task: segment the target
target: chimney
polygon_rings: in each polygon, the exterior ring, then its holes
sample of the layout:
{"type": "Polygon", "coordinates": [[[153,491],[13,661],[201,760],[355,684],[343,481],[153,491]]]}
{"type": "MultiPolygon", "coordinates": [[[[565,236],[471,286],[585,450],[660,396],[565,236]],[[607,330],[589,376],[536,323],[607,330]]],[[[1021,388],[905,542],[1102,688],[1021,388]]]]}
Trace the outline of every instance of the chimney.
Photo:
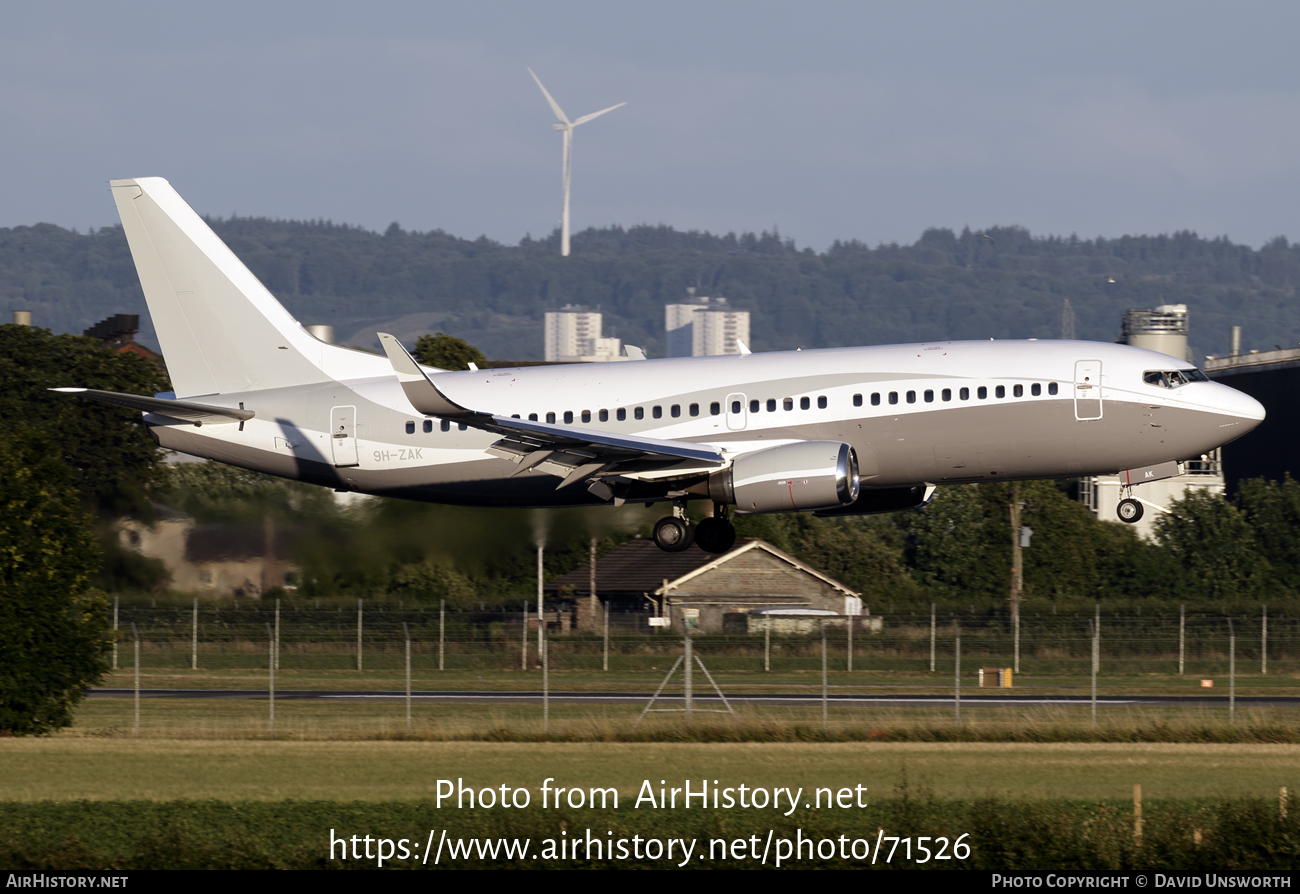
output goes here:
{"type": "Polygon", "coordinates": [[[1231,326],[1231,342],[1230,355],[1234,357],[1239,356],[1241,352],[1241,326],[1231,326]]]}

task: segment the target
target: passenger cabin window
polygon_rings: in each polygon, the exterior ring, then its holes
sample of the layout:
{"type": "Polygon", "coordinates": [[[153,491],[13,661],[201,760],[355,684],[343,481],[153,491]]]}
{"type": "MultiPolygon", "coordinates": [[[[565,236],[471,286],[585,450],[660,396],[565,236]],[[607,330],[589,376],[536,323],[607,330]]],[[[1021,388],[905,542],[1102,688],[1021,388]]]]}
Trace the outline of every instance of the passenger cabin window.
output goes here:
{"type": "Polygon", "coordinates": [[[672,417],[676,418],[680,417],[681,413],[681,409],[680,405],[675,404],[671,406],[670,412],[672,417]]]}
{"type": "Polygon", "coordinates": [[[819,409],[823,409],[827,408],[827,403],[828,399],[824,396],[819,396],[817,400],[817,404],[819,409]]]}
{"type": "Polygon", "coordinates": [[[811,402],[809,397],[800,397],[800,408],[803,410],[807,410],[811,408],[811,402]]]}
{"type": "Polygon", "coordinates": [[[872,393],[871,398],[871,406],[879,406],[881,402],[881,397],[880,393],[872,393]]]}
{"type": "Polygon", "coordinates": [[[423,433],[431,433],[433,429],[433,425],[432,420],[427,419],[423,421],[423,433]]]}
{"type": "Polygon", "coordinates": [[[663,414],[662,406],[657,406],[652,407],[652,414],[653,418],[657,419],[662,418],[663,414]]]}
{"type": "Polygon", "coordinates": [[[962,387],[959,391],[959,396],[962,401],[970,400],[970,390],[966,387],[962,387]]]}
{"type": "Polygon", "coordinates": [[[941,393],[942,400],[945,402],[950,402],[952,399],[952,389],[944,388],[941,393]]]}
{"type": "Polygon", "coordinates": [[[934,401],[934,390],[926,390],[924,393],[924,400],[927,404],[934,401]]]}
{"type": "Polygon", "coordinates": [[[625,421],[627,416],[626,408],[618,408],[616,411],[616,419],[619,421],[625,421]]]}
{"type": "Polygon", "coordinates": [[[599,421],[603,422],[607,422],[609,419],[609,411],[606,409],[600,409],[598,416],[599,421]]]}
{"type": "Polygon", "coordinates": [[[912,404],[916,402],[916,398],[917,396],[915,391],[909,390],[906,394],[907,403],[912,404]]]}
{"type": "Polygon", "coordinates": [[[450,431],[450,421],[443,419],[445,420],[441,420],[440,426],[441,432],[446,432],[450,431]]]}
{"type": "Polygon", "coordinates": [[[407,421],[405,425],[405,430],[407,434],[414,434],[416,429],[416,425],[414,421],[407,421]]]}
{"type": "Polygon", "coordinates": [[[775,399],[768,399],[766,403],[766,408],[767,412],[775,412],[777,408],[777,403],[775,399]]]}
{"type": "Polygon", "coordinates": [[[977,395],[978,399],[982,400],[987,399],[988,395],[988,390],[986,386],[979,386],[977,390],[977,395]]]}
{"type": "Polygon", "coordinates": [[[1031,392],[1032,396],[1040,396],[1042,391],[1041,384],[1039,383],[1033,383],[1031,386],[1031,392]]]}
{"type": "Polygon", "coordinates": [[[591,413],[588,409],[581,412],[581,421],[584,423],[591,423],[591,413]]]}
{"type": "Polygon", "coordinates": [[[721,406],[719,402],[712,402],[710,405],[710,414],[714,416],[721,414],[721,406]]]}
{"type": "Polygon", "coordinates": [[[1048,395],[1058,395],[1058,384],[1055,382],[1053,382],[1048,384],[1048,395]]]}
{"type": "MultiPolygon", "coordinates": [[[[754,413],[758,413],[760,408],[760,401],[756,399],[752,399],[749,404],[749,412],[754,413]]],[[[738,410],[734,412],[739,412],[738,410]]]]}
{"type": "Polygon", "coordinates": [[[1000,385],[996,386],[995,393],[996,397],[1000,399],[1005,398],[1006,392],[1005,386],[1000,385]]]}
{"type": "Polygon", "coordinates": [[[458,424],[458,430],[461,431],[465,431],[467,430],[467,426],[468,425],[462,423],[458,424]]]}
{"type": "Polygon", "coordinates": [[[1013,386],[1013,396],[1018,398],[1023,396],[1023,387],[1020,383],[1013,386]]]}
{"type": "Polygon", "coordinates": [[[556,414],[553,412],[548,412],[546,415],[546,422],[549,424],[554,424],[556,421],[556,414]]]}
{"type": "Polygon", "coordinates": [[[530,413],[528,417],[530,421],[538,421],[538,413],[530,413]]]}
{"type": "Polygon", "coordinates": [[[642,420],[644,417],[644,408],[640,407],[636,407],[634,410],[634,418],[637,420],[642,420]]]}
{"type": "Polygon", "coordinates": [[[689,405],[689,415],[692,417],[697,417],[699,414],[699,403],[693,403],[689,405]]]}
{"type": "Polygon", "coordinates": [[[863,404],[863,398],[861,394],[853,394],[853,406],[857,407],[861,407],[863,404]]]}
{"type": "Polygon", "coordinates": [[[786,411],[791,411],[794,407],[794,403],[792,398],[787,397],[783,399],[783,409],[786,411]]]}
{"type": "Polygon", "coordinates": [[[737,400],[732,402],[730,412],[733,414],[740,414],[742,411],[742,402],[737,400]]]}
{"type": "Polygon", "coordinates": [[[896,405],[898,402],[898,392],[889,392],[889,405],[896,405]]]}
{"type": "Polygon", "coordinates": [[[574,415],[572,411],[565,411],[563,418],[565,424],[571,424],[574,420],[574,415]]]}

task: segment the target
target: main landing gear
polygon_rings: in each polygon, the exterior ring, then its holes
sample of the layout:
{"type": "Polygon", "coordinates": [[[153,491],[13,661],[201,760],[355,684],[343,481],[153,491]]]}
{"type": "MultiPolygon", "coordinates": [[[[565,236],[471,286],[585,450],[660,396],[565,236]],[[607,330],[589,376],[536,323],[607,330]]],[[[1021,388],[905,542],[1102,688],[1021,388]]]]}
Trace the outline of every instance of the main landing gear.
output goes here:
{"type": "Polygon", "coordinates": [[[672,516],[664,517],[657,521],[653,530],[653,539],[659,548],[668,552],[677,552],[686,550],[694,543],[706,552],[720,554],[728,552],[735,543],[736,533],[733,525],[723,514],[724,506],[715,503],[715,516],[703,519],[694,527],[685,517],[684,502],[675,502],[672,516]]]}

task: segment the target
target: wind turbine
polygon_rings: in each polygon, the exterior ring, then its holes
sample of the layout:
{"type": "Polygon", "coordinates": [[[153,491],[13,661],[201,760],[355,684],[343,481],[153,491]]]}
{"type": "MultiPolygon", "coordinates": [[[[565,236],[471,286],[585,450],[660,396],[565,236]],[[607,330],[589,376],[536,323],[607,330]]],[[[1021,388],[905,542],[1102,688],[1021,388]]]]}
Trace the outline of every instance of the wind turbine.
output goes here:
{"type": "Polygon", "coordinates": [[[623,103],[580,117],[572,123],[532,70],[528,69],[560,122],[553,125],[554,129],[562,133],[563,153],[563,200],[561,224],[561,255],[567,257],[570,252],[570,192],[572,132],[574,128],[627,104],[623,103]]]}

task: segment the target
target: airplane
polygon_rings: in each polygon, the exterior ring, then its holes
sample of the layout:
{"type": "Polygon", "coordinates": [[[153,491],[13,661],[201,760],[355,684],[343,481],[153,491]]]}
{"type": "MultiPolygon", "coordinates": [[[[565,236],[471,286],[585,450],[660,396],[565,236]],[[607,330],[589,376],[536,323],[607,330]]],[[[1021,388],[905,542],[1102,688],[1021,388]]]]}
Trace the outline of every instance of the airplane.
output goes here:
{"type": "MultiPolygon", "coordinates": [[[[54,389],[138,410],[157,444],[167,449],[343,491],[447,504],[528,507],[670,503],[672,510],[654,525],[654,542],[664,550],[729,551],[736,535],[728,514],[811,511],[823,517],[877,513],[923,506],[939,485],[1125,473],[1132,484],[1178,475],[1179,461],[1194,459],[1254,429],[1266,415],[1261,404],[1174,357],[1124,345],[1062,340],[960,341],[501,369],[443,370],[419,364],[394,337],[380,332],[383,356],[321,341],[299,324],[163,178],[111,180],[111,187],[175,391],[150,397],[75,388],[54,389]],[[685,512],[689,500],[706,500],[713,514],[693,525],[685,512]]],[[[1119,515],[1135,522],[1142,504],[1130,499],[1119,515]]]]}

